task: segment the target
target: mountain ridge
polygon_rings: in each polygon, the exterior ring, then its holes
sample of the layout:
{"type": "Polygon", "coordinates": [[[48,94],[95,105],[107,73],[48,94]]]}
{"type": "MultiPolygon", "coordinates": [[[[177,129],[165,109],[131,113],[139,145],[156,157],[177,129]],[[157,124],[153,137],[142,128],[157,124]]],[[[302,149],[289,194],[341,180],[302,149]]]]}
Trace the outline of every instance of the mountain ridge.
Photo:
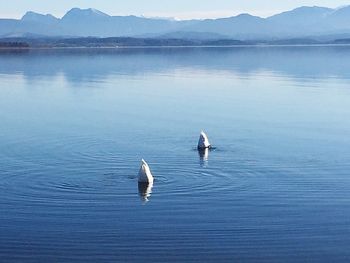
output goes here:
{"type": "Polygon", "coordinates": [[[309,36],[319,36],[337,34],[350,34],[350,6],[345,6],[335,9],[317,6],[302,6],[292,10],[284,12],[265,18],[245,13],[235,16],[213,19],[171,20],[172,19],[149,18],[137,16],[112,16],[93,8],[84,9],[72,8],[62,17],[58,18],[50,14],[41,14],[29,10],[21,19],[0,19],[0,37],[25,35],[27,34],[51,37],[67,36],[74,37],[134,37],[142,35],[162,36],[171,35],[188,38],[191,33],[203,38],[207,32],[209,39],[215,35],[233,39],[244,40],[270,39],[303,38],[309,36]]]}

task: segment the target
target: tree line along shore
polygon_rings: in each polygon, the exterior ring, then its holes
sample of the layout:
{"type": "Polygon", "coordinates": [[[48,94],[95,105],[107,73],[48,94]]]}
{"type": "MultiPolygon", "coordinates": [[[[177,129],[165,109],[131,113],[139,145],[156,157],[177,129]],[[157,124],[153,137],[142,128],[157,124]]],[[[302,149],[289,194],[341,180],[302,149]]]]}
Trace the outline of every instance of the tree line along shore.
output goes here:
{"type": "Polygon", "coordinates": [[[104,47],[108,48],[127,47],[172,47],[177,46],[181,47],[202,46],[236,46],[259,45],[345,45],[350,44],[350,39],[340,39],[329,41],[319,41],[307,38],[303,39],[262,40],[250,41],[245,41],[230,39],[207,40],[185,39],[168,39],[146,38],[118,37],[103,38],[85,37],[83,38],[32,38],[34,39],[26,38],[6,38],[0,39],[0,48],[4,49],[8,48],[19,49],[42,48],[76,48],[80,47],[95,48],[104,47]]]}

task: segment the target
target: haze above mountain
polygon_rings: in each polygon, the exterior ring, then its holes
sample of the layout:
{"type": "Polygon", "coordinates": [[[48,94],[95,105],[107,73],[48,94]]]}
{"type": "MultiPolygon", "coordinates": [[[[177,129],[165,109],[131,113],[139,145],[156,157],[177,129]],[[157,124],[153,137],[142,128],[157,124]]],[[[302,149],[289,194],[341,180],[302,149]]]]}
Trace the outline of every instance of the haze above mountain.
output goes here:
{"type": "Polygon", "coordinates": [[[29,11],[20,19],[0,19],[0,37],[119,37],[163,37],[189,39],[194,38],[223,39],[228,38],[242,40],[275,39],[315,37],[325,37],[338,36],[350,34],[350,6],[334,9],[322,7],[306,7],[301,7],[266,18],[259,17],[246,14],[225,18],[215,19],[193,20],[178,21],[169,19],[149,18],[133,16],[111,16],[95,9],[84,9],[74,8],[69,11],[61,18],[57,18],[49,14],[45,15],[29,11]]]}

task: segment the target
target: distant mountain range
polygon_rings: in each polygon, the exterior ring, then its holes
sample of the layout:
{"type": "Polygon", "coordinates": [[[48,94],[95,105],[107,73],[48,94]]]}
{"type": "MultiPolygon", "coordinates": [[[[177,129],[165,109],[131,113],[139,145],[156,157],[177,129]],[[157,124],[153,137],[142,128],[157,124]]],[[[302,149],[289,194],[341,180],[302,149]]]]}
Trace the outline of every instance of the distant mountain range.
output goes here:
{"type": "Polygon", "coordinates": [[[57,18],[49,14],[45,15],[29,11],[20,19],[0,19],[0,38],[8,38],[23,37],[27,38],[68,37],[124,37],[190,39],[234,39],[244,41],[255,40],[276,40],[299,38],[312,38],[317,40],[350,38],[350,6],[333,9],[322,7],[306,7],[301,7],[266,18],[259,17],[246,14],[225,18],[216,19],[190,20],[181,21],[166,19],[149,18],[133,16],[111,16],[95,9],[84,9],[74,8],[69,11],[61,18],[57,18]]]}

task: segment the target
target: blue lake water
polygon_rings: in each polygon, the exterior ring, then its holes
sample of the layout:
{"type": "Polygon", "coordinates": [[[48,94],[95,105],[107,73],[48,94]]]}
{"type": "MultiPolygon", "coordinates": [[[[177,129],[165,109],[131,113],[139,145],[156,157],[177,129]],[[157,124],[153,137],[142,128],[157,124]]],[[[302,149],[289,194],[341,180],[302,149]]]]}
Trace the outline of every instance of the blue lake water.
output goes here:
{"type": "Polygon", "coordinates": [[[0,53],[0,262],[350,262],[350,47],[238,47],[234,48],[189,48],[89,50],[44,50],[0,53]],[[155,177],[153,189],[138,188],[137,175],[142,157],[148,162],[155,177]],[[198,136],[203,128],[216,148],[203,157],[195,150],[198,136]]]}

